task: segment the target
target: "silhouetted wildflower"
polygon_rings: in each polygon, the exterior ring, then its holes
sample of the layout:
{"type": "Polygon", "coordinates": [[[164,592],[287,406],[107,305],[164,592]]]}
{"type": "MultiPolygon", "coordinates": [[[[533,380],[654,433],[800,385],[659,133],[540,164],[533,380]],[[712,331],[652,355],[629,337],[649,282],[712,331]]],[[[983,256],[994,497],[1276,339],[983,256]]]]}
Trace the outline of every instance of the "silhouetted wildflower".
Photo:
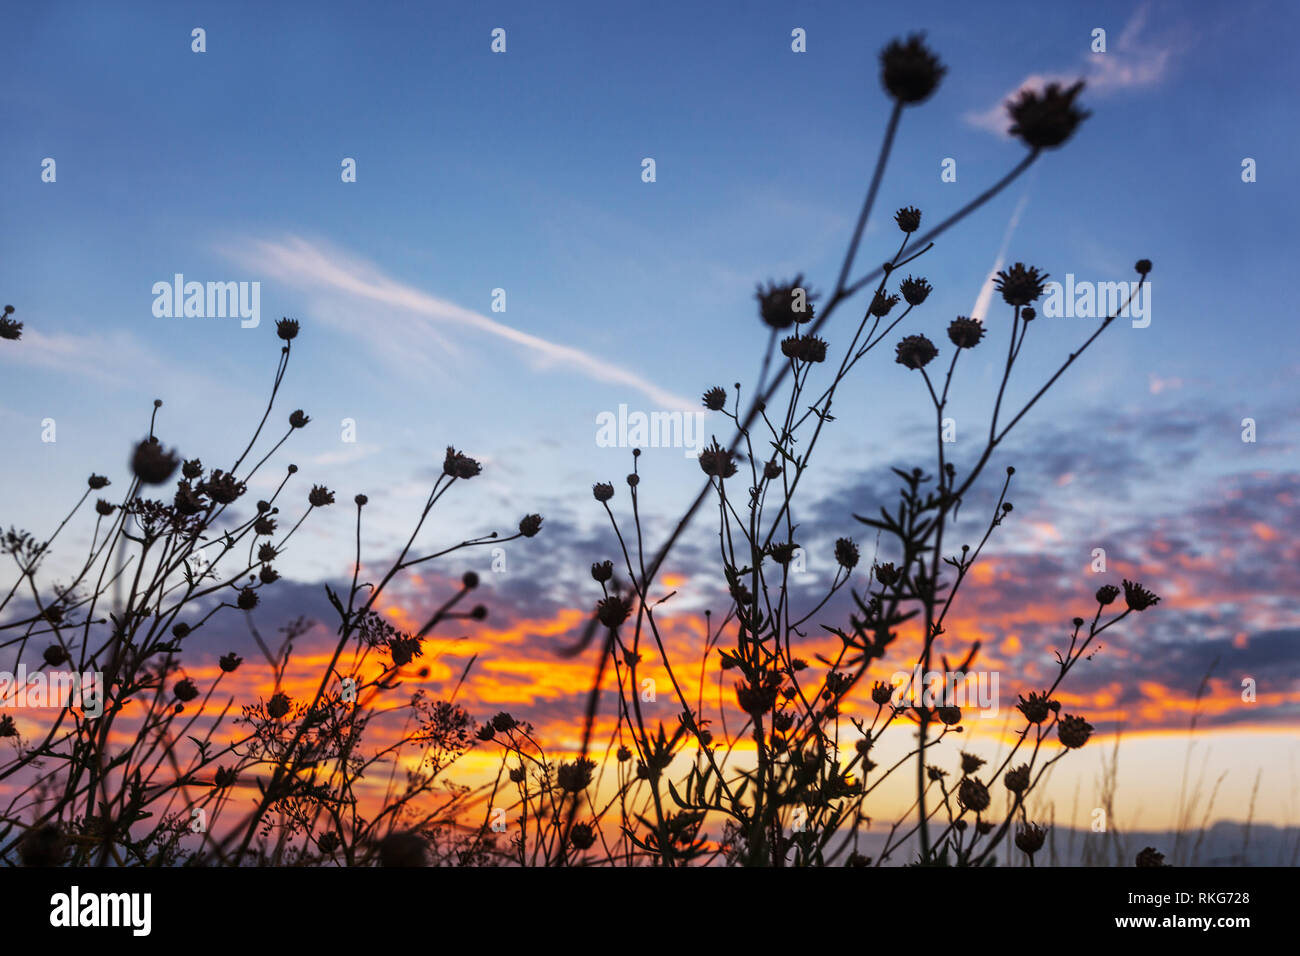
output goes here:
{"type": "Polygon", "coordinates": [[[742,711],[754,717],[758,717],[775,707],[782,680],[779,674],[766,673],[756,681],[738,682],[735,686],[737,701],[742,711]]]}
{"type": "Polygon", "coordinates": [[[782,466],[774,459],[769,461],[764,465],[763,474],[764,478],[770,481],[780,477],[783,472],[782,466]]]}
{"type": "Polygon", "coordinates": [[[69,657],[68,652],[60,645],[54,644],[47,647],[43,653],[43,659],[48,666],[56,667],[61,665],[68,661],[69,657]]]}
{"type": "Polygon", "coordinates": [[[528,514],[521,519],[518,526],[519,533],[527,538],[534,537],[539,533],[543,523],[543,517],[539,514],[528,514]]]}
{"type": "Polygon", "coordinates": [[[1160,598],[1137,583],[1124,580],[1123,584],[1126,602],[1129,608],[1134,611],[1142,611],[1157,604],[1160,598]]]}
{"type": "Polygon", "coordinates": [[[984,759],[964,751],[960,754],[962,773],[968,775],[977,772],[986,762],[984,759]]]}
{"type": "Polygon", "coordinates": [[[701,451],[699,455],[699,464],[706,475],[723,479],[731,477],[735,474],[737,469],[730,451],[720,446],[715,438],[711,446],[701,451]]]}
{"type": "Polygon", "coordinates": [[[899,228],[905,233],[909,234],[918,230],[921,222],[922,214],[921,210],[911,206],[900,208],[895,215],[895,220],[899,228]]]}
{"type": "Polygon", "coordinates": [[[15,722],[11,716],[7,715],[0,715],[0,739],[7,738],[16,737],[18,733],[15,722]]]}
{"type": "Polygon", "coordinates": [[[1032,692],[1026,697],[1022,694],[1016,706],[1029,723],[1039,724],[1046,720],[1050,712],[1049,701],[1046,695],[1032,692]]]}
{"type": "Polygon", "coordinates": [[[1043,847],[1046,835],[1046,828],[1038,824],[1018,825],[1015,837],[1015,844],[1017,848],[1031,856],[1043,847]]]}
{"type": "Polygon", "coordinates": [[[1164,866],[1164,855],[1156,850],[1154,847],[1145,847],[1136,856],[1136,866],[1141,868],[1158,867],[1164,866]]]}
{"type": "Polygon", "coordinates": [[[335,500],[334,493],[322,485],[313,485],[308,496],[309,504],[313,507],[323,507],[334,503],[335,500]]]}
{"type": "Polygon", "coordinates": [[[1106,606],[1114,602],[1120,592],[1120,588],[1113,585],[1103,585],[1096,593],[1095,597],[1100,605],[1106,606]]]}
{"type": "Polygon", "coordinates": [[[272,517],[265,515],[259,517],[254,521],[253,526],[254,533],[259,536],[269,536],[274,534],[277,526],[277,521],[272,517]]]}
{"type": "Polygon", "coordinates": [[[457,478],[466,479],[476,476],[481,472],[481,465],[475,460],[457,451],[452,447],[448,445],[443,467],[444,474],[457,478]]]}
{"type": "Polygon", "coordinates": [[[882,85],[890,96],[903,105],[920,103],[931,95],[946,72],[946,67],[942,66],[935,54],[923,44],[924,34],[913,34],[904,43],[896,39],[889,43],[880,55],[882,85]]]}
{"type": "Polygon", "coordinates": [[[246,492],[246,483],[236,480],[233,474],[226,473],[219,469],[215,469],[210,476],[198,486],[198,490],[205,494],[218,504],[230,504],[246,492]]]}
{"type": "Polygon", "coordinates": [[[933,290],[929,282],[924,278],[916,278],[910,276],[901,282],[899,288],[904,300],[911,306],[920,306],[933,290]]]}
{"type": "Polygon", "coordinates": [[[707,390],[703,395],[702,401],[705,407],[714,411],[719,411],[724,409],[727,401],[727,393],[722,387],[716,386],[707,390]]]}
{"type": "Polygon", "coordinates": [[[827,342],[815,336],[792,336],[783,339],[780,345],[782,353],[788,358],[807,363],[818,363],[824,361],[827,353],[827,342]]]}
{"type": "Polygon", "coordinates": [[[1068,140],[1082,121],[1092,114],[1075,107],[1075,99],[1084,86],[1084,81],[1080,80],[1064,90],[1059,83],[1050,83],[1042,93],[1023,89],[1017,98],[1008,101],[1007,108],[1013,123],[1009,130],[1010,134],[1019,138],[1028,146],[1035,149],[1058,147],[1068,140]]]}
{"type": "Polygon", "coordinates": [[[1058,737],[1062,745],[1070,749],[1076,749],[1082,747],[1088,740],[1094,728],[1084,718],[1067,714],[1061,717],[1058,723],[1058,737]]]}
{"type": "Polygon", "coordinates": [[[880,292],[873,294],[873,299],[869,309],[870,313],[874,316],[882,318],[886,316],[899,301],[899,296],[894,294],[887,294],[880,292]]]}
{"type": "Polygon", "coordinates": [[[305,414],[303,410],[299,409],[291,413],[289,417],[289,421],[291,428],[296,429],[304,428],[310,421],[310,417],[305,414]]]}
{"type": "Polygon", "coordinates": [[[872,701],[879,706],[883,706],[889,703],[892,699],[894,691],[893,686],[882,681],[876,681],[872,687],[871,696],[872,701]]]}
{"type": "Polygon", "coordinates": [[[934,345],[926,336],[917,334],[904,337],[896,346],[896,362],[914,370],[922,369],[937,356],[938,352],[934,345]]]}
{"type": "Polygon", "coordinates": [[[791,282],[783,284],[770,283],[765,287],[760,285],[756,294],[760,307],[760,317],[770,328],[784,330],[797,323],[806,323],[814,318],[813,294],[803,287],[803,274],[798,274],[791,282]]]}
{"type": "Polygon", "coordinates": [[[1036,267],[1026,267],[1022,262],[1017,262],[1010,268],[996,272],[995,287],[1002,295],[1004,301],[1010,306],[1024,306],[1040,297],[1049,274],[1040,272],[1036,267]]]}
{"type": "Polygon", "coordinates": [[[561,789],[569,793],[579,793],[591,784],[595,763],[591,759],[583,757],[571,763],[563,763],[557,768],[556,780],[561,789]]]}
{"type": "Polygon", "coordinates": [[[276,321],[276,328],[277,336],[285,341],[290,341],[297,337],[300,329],[299,323],[296,319],[283,318],[276,321]]]}
{"type": "Polygon", "coordinates": [[[137,444],[132,456],[131,465],[133,472],[142,484],[160,485],[167,483],[179,465],[179,460],[173,451],[164,451],[156,437],[150,437],[137,444]]]}
{"type": "Polygon", "coordinates": [[[111,483],[107,477],[95,474],[91,474],[88,479],[88,487],[93,490],[99,490],[105,487],[111,483]]]}
{"type": "Polygon", "coordinates": [[[197,514],[204,509],[205,504],[199,495],[192,487],[188,479],[183,479],[178,482],[178,489],[174,497],[173,506],[179,515],[190,516],[197,514]]]}
{"type": "Polygon", "coordinates": [[[0,339],[9,340],[20,340],[24,323],[12,320],[6,315],[0,318],[0,339]]]}
{"type": "Polygon", "coordinates": [[[590,848],[596,842],[596,832],[592,826],[586,823],[575,824],[570,834],[570,839],[576,849],[584,851],[590,848]]]}
{"type": "Polygon", "coordinates": [[[257,606],[259,599],[258,593],[248,586],[240,589],[237,599],[237,605],[239,609],[247,611],[251,610],[257,606]]]}
{"type": "Polygon", "coordinates": [[[591,574],[594,580],[600,583],[608,582],[612,577],[613,569],[612,562],[606,559],[605,561],[593,563],[591,567],[591,574]]]}
{"type": "Polygon", "coordinates": [[[950,341],[958,348],[972,348],[980,343],[985,331],[983,323],[976,319],[962,316],[958,316],[949,325],[947,330],[950,341]]]}
{"type": "Polygon", "coordinates": [[[200,694],[196,684],[192,679],[187,678],[180,681],[174,686],[173,691],[176,698],[182,702],[188,702],[194,699],[200,694]]]}
{"type": "Polygon", "coordinates": [[[991,801],[991,797],[987,788],[981,781],[976,778],[967,776],[963,778],[958,788],[958,800],[962,806],[978,814],[987,809],[991,801]]]}
{"type": "Polygon", "coordinates": [[[269,584],[273,583],[279,579],[279,574],[271,565],[267,564],[260,569],[258,575],[260,581],[264,584],[269,584]]]}
{"type": "Polygon", "coordinates": [[[836,542],[834,551],[837,564],[846,569],[852,569],[859,562],[859,551],[857,546],[850,538],[839,538],[836,542]]]}
{"type": "Polygon", "coordinates": [[[1004,776],[1004,783],[1008,790],[1016,794],[1020,794],[1027,790],[1030,782],[1030,769],[1027,763],[1007,771],[1004,776]]]}
{"type": "Polygon", "coordinates": [[[960,707],[949,705],[944,705],[936,708],[935,713],[939,720],[946,725],[951,726],[959,724],[962,718],[960,707]]]}
{"type": "Polygon", "coordinates": [[[219,659],[219,665],[221,670],[227,673],[234,672],[244,659],[233,652],[229,652],[219,659]]]}
{"type": "Polygon", "coordinates": [[[603,599],[597,603],[597,617],[601,624],[608,628],[615,628],[625,622],[631,613],[631,607],[629,603],[617,595],[612,595],[603,599]]]}
{"type": "Polygon", "coordinates": [[[114,509],[114,505],[103,499],[97,499],[95,509],[98,515],[103,516],[107,516],[111,515],[114,509]]]}
{"type": "Polygon", "coordinates": [[[277,692],[269,700],[266,707],[266,711],[269,716],[274,719],[280,719],[288,714],[290,707],[290,698],[283,692],[277,692]]]}
{"type": "Polygon", "coordinates": [[[795,554],[798,550],[799,545],[789,542],[783,542],[771,545],[768,550],[768,553],[775,563],[783,567],[787,567],[794,558],[795,554]]]}
{"type": "Polygon", "coordinates": [[[604,482],[593,484],[592,492],[595,499],[599,502],[606,502],[612,498],[614,493],[614,488],[612,483],[604,482]]]}
{"type": "Polygon", "coordinates": [[[1153,266],[1152,261],[1144,258],[1137,261],[1135,265],[1135,270],[1140,274],[1144,276],[1148,274],[1152,270],[1153,266]]]}

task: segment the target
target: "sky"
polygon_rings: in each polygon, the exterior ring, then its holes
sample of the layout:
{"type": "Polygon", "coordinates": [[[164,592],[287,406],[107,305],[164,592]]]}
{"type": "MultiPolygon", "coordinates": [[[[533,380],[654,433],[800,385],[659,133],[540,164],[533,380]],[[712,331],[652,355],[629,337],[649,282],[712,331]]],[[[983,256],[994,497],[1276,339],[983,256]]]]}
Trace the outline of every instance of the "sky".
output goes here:
{"type": "MultiPolygon", "coordinates": [[[[21,341],[0,341],[0,524],[49,533],[97,472],[126,487],[128,448],[145,434],[156,397],[161,440],[209,463],[234,460],[265,406],[279,350],[275,318],[303,323],[271,422],[301,407],[313,420],[276,455],[339,496],[369,495],[362,559],[378,567],[413,520],[450,444],[484,464],[420,538],[431,550],[544,513],[541,537],[457,555],[402,588],[386,612],[396,621],[419,618],[466,569],[481,572],[491,618],[446,646],[426,683],[438,692],[478,653],[466,696],[478,718],[507,707],[564,736],[579,713],[593,657],[560,658],[597,596],[586,570],[617,546],[589,487],[611,479],[624,514],[631,449],[597,442],[599,415],[697,410],[706,387],[754,384],[766,339],[753,299],[756,283],[804,274],[823,293],[832,286],[889,116],[876,56],[888,39],[921,29],[949,69],[934,98],[907,111],[855,274],[884,259],[898,243],[891,210],[914,204],[930,225],[980,192],[1023,158],[1000,105],[1022,85],[1083,78],[1090,117],[1075,135],[911,266],[936,288],[908,325],[940,342],[952,316],[977,315],[995,332],[1009,312],[992,293],[991,274],[1017,260],[1081,282],[1131,281],[1135,259],[1152,259],[1148,325],[1119,321],[1034,410],[994,463],[1017,465],[1016,514],[990,552],[987,576],[960,618],[1019,692],[1044,673],[1072,615],[1088,610],[1094,548],[1106,549],[1109,581],[1135,577],[1164,597],[1088,662],[1071,701],[1126,741],[1123,777],[1130,818],[1168,823],[1187,756],[1226,776],[1215,816],[1244,820],[1257,771],[1263,778],[1256,818],[1294,824],[1300,707],[1296,322],[1278,283],[1292,271],[1299,188],[1285,165],[1295,153],[1297,10],[1287,2],[1023,4],[778,4],[321,4],[12,5],[4,11],[5,81],[0,86],[0,295],[24,324],[21,341]],[[260,320],[156,316],[154,284],[187,281],[260,283],[260,320]],[[1256,702],[1241,701],[1242,679],[1258,682],[1256,702]],[[1199,708],[1195,741],[1182,734],[1199,708]]],[[[921,461],[933,442],[920,383],[882,352],[843,388],[804,502],[809,592],[829,580],[834,537],[867,534],[851,518],[893,498],[892,465],[921,461]]],[[[285,577],[262,611],[268,630],[305,607],[325,618],[322,586],[351,572],[351,506],[317,512],[277,566],[285,577]]],[[[703,518],[665,569],[681,593],[672,633],[685,654],[698,645],[703,609],[721,610],[720,581],[703,518]]],[[[680,448],[647,448],[639,461],[646,536],[659,541],[701,485],[699,466],[680,448]]],[[[1023,403],[1096,322],[1042,314],[1008,398],[1023,403]]],[[[954,454],[987,422],[1000,354],[988,348],[963,367],[954,454]]],[[[93,522],[72,522],[50,569],[67,569],[93,522]]],[[[1062,784],[1092,787],[1099,747],[1062,784]]],[[[824,330],[833,350],[847,333],[844,312],[824,330]]],[[[707,413],[704,433],[729,438],[725,419],[707,413]]],[[[252,486],[265,495],[284,474],[274,470],[252,486]]]]}

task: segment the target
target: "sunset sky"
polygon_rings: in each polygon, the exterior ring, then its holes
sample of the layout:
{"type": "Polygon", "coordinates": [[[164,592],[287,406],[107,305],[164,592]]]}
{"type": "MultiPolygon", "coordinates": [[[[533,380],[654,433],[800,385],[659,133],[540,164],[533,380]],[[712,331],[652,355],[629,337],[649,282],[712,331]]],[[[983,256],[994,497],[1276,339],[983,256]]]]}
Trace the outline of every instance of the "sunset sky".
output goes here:
{"type": "MultiPolygon", "coordinates": [[[[706,387],[754,384],[767,336],[753,299],[756,283],[802,274],[823,294],[832,288],[889,114],[876,59],[888,39],[922,29],[949,69],[934,99],[907,112],[855,274],[880,263],[899,243],[892,210],[914,204],[933,225],[1022,159],[1001,105],[1022,84],[1083,77],[1089,118],[1076,136],[912,265],[936,290],[907,326],[949,348],[943,329],[959,313],[984,319],[993,347],[973,352],[955,381],[956,461],[978,453],[1004,356],[1009,309],[992,292],[991,273],[1018,260],[1076,282],[1131,281],[1135,259],[1153,259],[1149,327],[1117,321],[1006,443],[957,525],[958,542],[978,539],[1004,465],[1015,465],[1014,514],[997,535],[949,630],[985,642],[982,666],[1000,673],[1004,713],[975,725],[967,746],[997,752],[1017,693],[1045,687],[1073,615],[1090,616],[1097,586],[1136,578],[1164,600],[1125,621],[1072,676],[1061,699],[1107,735],[1122,732],[1119,802],[1130,826],[1173,823],[1184,772],[1221,784],[1212,818],[1245,820],[1258,772],[1257,820],[1300,823],[1299,332],[1284,281],[1295,273],[1295,113],[1278,111],[1278,91],[1297,89],[1298,11],[1289,2],[1030,4],[992,18],[970,3],[876,4],[573,4],[360,5],[136,4],[127,16],[96,3],[12,6],[3,16],[0,297],[24,324],[21,341],[0,341],[0,523],[48,536],[97,471],[126,491],[128,449],[145,434],[155,397],[162,442],[211,466],[235,459],[264,408],[278,353],[274,319],[295,316],[303,325],[269,429],[273,442],[296,407],[312,416],[250,489],[261,498],[297,463],[295,503],[317,482],[335,490],[340,504],[313,514],[277,566],[282,575],[255,614],[267,633],[297,614],[329,620],[322,584],[350,577],[355,493],[368,494],[362,565],[379,573],[406,537],[450,444],[483,462],[482,476],[457,485],[418,540],[427,552],[544,514],[540,537],[454,554],[396,588],[382,606],[397,625],[420,623],[467,569],[480,572],[487,622],[460,622],[428,651],[430,694],[446,693],[477,654],[459,699],[481,720],[502,709],[532,721],[560,748],[575,746],[595,654],[563,659],[599,594],[588,567],[619,552],[591,483],[613,481],[615,513],[627,518],[631,450],[597,445],[601,413],[697,410],[706,387]],[[260,282],[261,320],[155,317],[153,286],[180,274],[190,281],[260,282]],[[491,52],[492,29],[506,30],[506,53],[491,52]],[[791,52],[793,29],[806,30],[807,53],[791,52]],[[1106,30],[1107,52],[1091,53],[1093,29],[1106,30]],[[193,28],[206,30],[206,53],[191,52],[193,28]],[[1092,573],[1095,548],[1106,549],[1107,574],[1092,573]],[[1184,732],[1198,713],[1194,751],[1184,732]]],[[[935,437],[922,381],[893,361],[892,347],[875,352],[842,389],[798,511],[808,568],[795,587],[810,600],[832,580],[834,539],[854,536],[869,568],[874,536],[851,518],[896,500],[895,467],[929,464],[935,437]]],[[[712,514],[703,513],[665,567],[669,644],[698,672],[705,609],[726,613],[712,514]]],[[[642,524],[653,551],[702,484],[700,466],[680,449],[647,448],[640,458],[642,524]]],[[[1022,405],[1097,322],[1041,315],[1007,399],[1022,405]]],[[[264,693],[270,679],[243,627],[229,621],[186,659],[192,676],[215,676],[214,657],[234,648],[250,659],[231,689],[264,693]]],[[[1077,787],[1083,825],[1109,735],[1057,772],[1058,818],[1068,817],[1077,787]]],[[[88,543],[93,517],[82,514],[60,538],[45,575],[58,582],[88,543]]],[[[328,626],[299,642],[301,655],[327,654],[328,626]]],[[[855,300],[822,333],[842,346],[855,300]]],[[[843,625],[850,603],[836,599],[817,620],[843,625]]],[[[725,418],[708,413],[705,433],[731,438],[725,418]]],[[[664,693],[657,718],[671,723],[678,710],[664,693]]],[[[902,651],[877,676],[908,668],[902,651]]],[[[810,637],[806,657],[834,645],[810,637]]]]}

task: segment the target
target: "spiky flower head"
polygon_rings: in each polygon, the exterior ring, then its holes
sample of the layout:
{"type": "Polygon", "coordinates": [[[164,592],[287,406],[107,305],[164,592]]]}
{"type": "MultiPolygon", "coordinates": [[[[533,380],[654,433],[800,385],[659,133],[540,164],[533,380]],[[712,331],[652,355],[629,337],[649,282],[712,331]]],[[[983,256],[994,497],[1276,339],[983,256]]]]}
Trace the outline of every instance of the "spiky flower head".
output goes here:
{"type": "Polygon", "coordinates": [[[760,316],[765,324],[776,330],[784,330],[795,324],[811,321],[814,316],[813,295],[803,285],[803,275],[799,274],[787,283],[769,283],[766,287],[759,285],[756,294],[760,307],[760,316]]]}
{"type": "Polygon", "coordinates": [[[958,348],[972,348],[980,343],[985,331],[983,323],[976,319],[963,316],[959,316],[950,323],[947,332],[950,341],[958,348]]]}
{"type": "Polygon", "coordinates": [[[1064,90],[1059,83],[1050,83],[1042,92],[1023,90],[1005,105],[1013,122],[1008,132],[1033,149],[1054,148],[1064,144],[1075,131],[1081,122],[1092,114],[1076,108],[1075,99],[1084,86],[1084,81],[1080,80],[1064,90]]]}
{"type": "Polygon", "coordinates": [[[918,370],[923,368],[938,355],[938,351],[932,342],[924,335],[915,334],[904,337],[896,346],[896,363],[901,364],[910,369],[918,370]]]}
{"type": "Polygon", "coordinates": [[[924,33],[912,34],[906,41],[892,40],[880,54],[882,84],[889,95],[903,105],[920,103],[929,97],[937,87],[946,70],[937,57],[924,43],[924,33]]]}
{"type": "Polygon", "coordinates": [[[1022,262],[1017,262],[1009,269],[1001,270],[996,274],[995,287],[1002,295],[1004,301],[1010,306],[1024,306],[1038,299],[1042,293],[1049,274],[1040,272],[1036,267],[1026,267],[1022,262]]]}

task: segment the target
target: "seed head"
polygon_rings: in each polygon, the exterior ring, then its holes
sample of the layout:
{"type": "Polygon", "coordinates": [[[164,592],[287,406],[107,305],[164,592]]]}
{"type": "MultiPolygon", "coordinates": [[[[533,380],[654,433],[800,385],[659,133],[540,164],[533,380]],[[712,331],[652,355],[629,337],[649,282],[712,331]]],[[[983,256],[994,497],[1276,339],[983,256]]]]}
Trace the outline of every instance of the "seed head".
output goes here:
{"type": "Polygon", "coordinates": [[[303,410],[299,409],[291,413],[289,420],[291,428],[296,429],[304,428],[310,422],[310,417],[305,414],[303,410]]]}
{"type": "Polygon", "coordinates": [[[972,348],[980,342],[984,334],[985,330],[982,322],[970,317],[959,316],[950,323],[948,330],[948,336],[951,342],[958,348],[972,348]]]}
{"type": "Polygon", "coordinates": [[[918,306],[923,303],[928,296],[933,290],[929,282],[924,278],[916,278],[910,276],[901,282],[899,288],[904,299],[910,306],[918,306]]]}
{"type": "Polygon", "coordinates": [[[446,452],[443,468],[444,474],[456,478],[467,479],[478,475],[481,471],[481,465],[475,460],[455,450],[452,446],[448,446],[446,452]]]}
{"type": "Polygon", "coordinates": [[[814,316],[813,300],[816,296],[803,287],[803,274],[798,274],[790,282],[782,284],[770,283],[765,287],[759,286],[756,294],[760,307],[760,316],[765,324],[776,330],[784,330],[797,323],[804,323],[812,320],[814,316]]]}
{"type": "Polygon", "coordinates": [[[1018,826],[1015,838],[1015,844],[1017,848],[1031,856],[1043,847],[1046,835],[1046,828],[1038,824],[1028,824],[1018,826]]]}
{"type": "Polygon", "coordinates": [[[1026,267],[1022,262],[1017,262],[1009,269],[1001,270],[996,274],[995,287],[1002,295],[1005,302],[1012,306],[1024,306],[1040,297],[1049,274],[1040,272],[1036,267],[1026,267]]]}
{"type": "Polygon", "coordinates": [[[612,498],[614,493],[614,488],[612,483],[604,482],[593,484],[592,492],[595,499],[599,502],[606,502],[612,498]]]}
{"type": "Polygon", "coordinates": [[[882,84],[889,95],[902,105],[921,103],[933,93],[946,71],[937,58],[923,43],[924,34],[913,34],[905,42],[895,39],[880,54],[882,84]]]}
{"type": "Polygon", "coordinates": [[[174,451],[165,451],[157,439],[151,436],[135,446],[131,461],[132,471],[143,484],[161,485],[167,483],[179,465],[179,459],[174,451]]]}
{"type": "Polygon", "coordinates": [[[705,407],[714,411],[720,411],[725,408],[727,397],[726,391],[721,386],[716,386],[707,390],[703,395],[702,401],[705,407]]]}
{"type": "Polygon", "coordinates": [[[910,234],[918,230],[921,222],[922,214],[920,210],[910,206],[901,208],[896,212],[895,217],[896,223],[903,232],[910,234]]]}
{"type": "Polygon", "coordinates": [[[1095,728],[1081,717],[1066,714],[1061,717],[1058,723],[1058,738],[1063,746],[1069,749],[1076,749],[1081,747],[1086,743],[1095,728]]]}
{"type": "Polygon", "coordinates": [[[174,687],[174,694],[177,699],[182,702],[188,702],[194,699],[199,695],[199,691],[195,682],[191,679],[186,678],[177,683],[174,687]]]}
{"type": "Polygon", "coordinates": [[[219,665],[221,670],[227,673],[234,672],[244,659],[233,652],[230,652],[219,658],[219,665]]]}
{"type": "Polygon", "coordinates": [[[290,341],[297,337],[300,329],[299,323],[296,319],[283,318],[276,321],[276,330],[278,337],[285,341],[290,341]]]}
{"type": "Polygon", "coordinates": [[[520,534],[527,538],[534,537],[539,533],[543,523],[543,517],[539,514],[533,514],[525,515],[520,521],[518,527],[520,534]]]}
{"type": "Polygon", "coordinates": [[[1130,609],[1139,612],[1153,606],[1159,602],[1160,598],[1137,583],[1124,580],[1123,584],[1126,601],[1130,609]]]}
{"type": "Polygon", "coordinates": [[[313,507],[323,507],[334,503],[335,500],[334,493],[321,485],[314,485],[309,493],[309,504],[313,507]]]}
{"type": "Polygon", "coordinates": [[[932,342],[924,335],[916,334],[904,337],[896,346],[896,363],[901,364],[910,369],[918,370],[923,368],[938,355],[938,351],[932,342]]]}
{"type": "Polygon", "coordinates": [[[1013,124],[1009,130],[1010,134],[1019,138],[1031,149],[1055,148],[1067,141],[1082,121],[1092,114],[1076,108],[1074,100],[1085,85],[1081,80],[1064,90],[1059,83],[1050,83],[1042,93],[1029,90],[1022,90],[1018,97],[1007,102],[1007,109],[1013,124]]]}
{"type": "Polygon", "coordinates": [[[857,545],[850,538],[838,538],[835,545],[835,557],[838,565],[846,569],[852,569],[859,562],[859,551],[857,545]]]}

